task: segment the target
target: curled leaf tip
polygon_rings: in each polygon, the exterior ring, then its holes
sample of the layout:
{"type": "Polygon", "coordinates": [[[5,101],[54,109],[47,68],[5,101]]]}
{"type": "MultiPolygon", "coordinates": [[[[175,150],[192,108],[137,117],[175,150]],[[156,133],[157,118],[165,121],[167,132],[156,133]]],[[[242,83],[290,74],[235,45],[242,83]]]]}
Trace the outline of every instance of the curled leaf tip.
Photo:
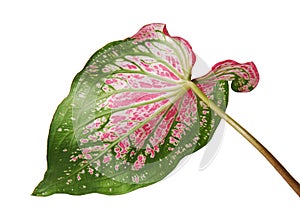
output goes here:
{"type": "Polygon", "coordinates": [[[253,90],[257,85],[259,81],[259,74],[257,69],[254,63],[252,62],[243,63],[239,63],[233,60],[225,60],[214,65],[208,73],[208,74],[197,79],[196,80],[197,83],[201,82],[212,81],[218,81],[223,80],[228,81],[232,81],[231,88],[236,92],[249,92],[253,90]]]}

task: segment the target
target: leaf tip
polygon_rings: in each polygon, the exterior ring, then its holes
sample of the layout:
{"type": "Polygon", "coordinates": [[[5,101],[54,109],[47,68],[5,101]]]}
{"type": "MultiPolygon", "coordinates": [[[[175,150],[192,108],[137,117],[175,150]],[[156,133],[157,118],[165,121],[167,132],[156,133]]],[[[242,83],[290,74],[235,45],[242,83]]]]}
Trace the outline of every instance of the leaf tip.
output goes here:
{"type": "Polygon", "coordinates": [[[47,191],[47,189],[45,185],[44,181],[43,181],[38,184],[38,185],[33,191],[31,195],[32,196],[48,196],[52,194],[51,192],[47,191]]]}
{"type": "Polygon", "coordinates": [[[259,74],[256,66],[253,62],[239,63],[233,60],[225,60],[214,65],[208,75],[214,75],[216,80],[223,80],[232,81],[231,87],[233,91],[238,92],[249,92],[253,90],[257,85],[259,81],[259,74]]]}

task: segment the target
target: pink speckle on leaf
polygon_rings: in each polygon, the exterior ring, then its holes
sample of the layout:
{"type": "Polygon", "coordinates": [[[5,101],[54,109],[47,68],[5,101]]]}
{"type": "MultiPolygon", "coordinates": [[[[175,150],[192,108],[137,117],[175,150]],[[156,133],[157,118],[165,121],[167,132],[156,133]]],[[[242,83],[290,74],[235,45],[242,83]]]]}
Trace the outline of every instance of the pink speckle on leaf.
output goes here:
{"type": "Polygon", "coordinates": [[[94,142],[96,142],[97,141],[97,137],[93,135],[89,135],[88,138],[90,140],[94,142]]]}
{"type": "Polygon", "coordinates": [[[105,155],[103,159],[103,163],[107,163],[111,161],[111,155],[113,154],[109,154],[105,155]]]}
{"type": "Polygon", "coordinates": [[[106,80],[105,81],[106,84],[111,84],[117,82],[117,79],[108,79],[106,80]]]}
{"type": "Polygon", "coordinates": [[[169,142],[174,145],[176,146],[179,141],[173,137],[169,137],[169,142]]]}
{"type": "Polygon", "coordinates": [[[90,175],[93,175],[94,171],[92,168],[89,168],[88,171],[90,175]]]}
{"type": "Polygon", "coordinates": [[[177,137],[175,138],[181,139],[181,135],[183,131],[177,129],[173,129],[172,132],[172,136],[177,137]]]}
{"type": "Polygon", "coordinates": [[[77,161],[78,157],[72,157],[70,161],[75,162],[77,161]]]}
{"type": "Polygon", "coordinates": [[[88,154],[86,154],[85,157],[87,160],[91,160],[92,159],[92,155],[88,154]]]}
{"type": "Polygon", "coordinates": [[[99,166],[100,168],[101,164],[100,160],[96,160],[95,163],[98,168],[99,166]]]}
{"type": "Polygon", "coordinates": [[[139,183],[139,176],[137,175],[133,176],[132,177],[132,181],[135,183],[139,183]]]}
{"type": "MultiPolygon", "coordinates": [[[[180,78],[172,72],[165,66],[161,64],[160,63],[159,68],[163,71],[159,73],[160,75],[160,76],[169,78],[175,80],[180,80],[180,78]]],[[[169,58],[173,61],[174,65],[171,66],[176,67],[176,65],[174,61],[175,61],[174,57],[169,58]]]]}
{"type": "Polygon", "coordinates": [[[156,144],[154,147],[149,147],[151,146],[147,145],[146,150],[145,154],[146,152],[146,154],[150,154],[150,157],[153,158],[155,157],[155,152],[159,152],[159,148],[156,144]]]}
{"type": "Polygon", "coordinates": [[[138,69],[136,65],[128,64],[126,64],[126,67],[131,70],[137,70],[138,69]]]}
{"type": "Polygon", "coordinates": [[[91,152],[91,148],[84,148],[82,151],[83,154],[87,154],[91,152]]]}
{"type": "Polygon", "coordinates": [[[138,170],[140,169],[145,165],[146,157],[142,155],[139,155],[137,159],[134,163],[133,168],[134,170],[138,170]]]}
{"type": "Polygon", "coordinates": [[[170,151],[173,151],[175,149],[172,147],[168,147],[169,152],[170,151]]]}
{"type": "Polygon", "coordinates": [[[130,153],[130,157],[131,157],[135,155],[135,151],[133,149],[130,153]]]}
{"type": "Polygon", "coordinates": [[[105,141],[110,142],[108,141],[113,141],[118,138],[118,137],[113,130],[114,129],[110,129],[110,131],[108,132],[106,132],[99,136],[101,137],[99,138],[101,141],[105,141]]]}
{"type": "Polygon", "coordinates": [[[89,143],[87,142],[90,140],[86,139],[80,139],[81,144],[89,143]]]}
{"type": "Polygon", "coordinates": [[[127,117],[126,116],[118,115],[112,115],[110,119],[110,123],[113,124],[117,124],[122,121],[126,120],[127,117]]]}
{"type": "Polygon", "coordinates": [[[128,153],[129,143],[128,139],[125,139],[123,140],[118,143],[118,148],[117,146],[114,150],[116,153],[116,159],[120,159],[120,158],[124,157],[125,154],[128,153]]]}

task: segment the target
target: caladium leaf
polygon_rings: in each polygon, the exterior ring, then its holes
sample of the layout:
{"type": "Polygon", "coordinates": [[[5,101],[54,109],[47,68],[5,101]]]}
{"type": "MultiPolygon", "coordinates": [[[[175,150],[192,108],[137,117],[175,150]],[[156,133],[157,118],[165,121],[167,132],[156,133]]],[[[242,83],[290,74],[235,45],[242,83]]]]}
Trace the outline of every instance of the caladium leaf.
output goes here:
{"type": "MultiPolygon", "coordinates": [[[[156,24],[145,25],[139,32],[130,38],[108,44],[94,54],[83,69],[74,79],[68,96],[58,107],[50,127],[47,156],[48,166],[44,179],[34,190],[33,195],[46,196],[56,193],[83,194],[94,192],[106,194],[122,194],[154,183],[166,177],[176,166],[182,158],[198,150],[209,142],[219,123],[220,117],[211,110],[202,100],[197,97],[188,85],[191,80],[191,70],[196,58],[189,43],[180,37],[172,37],[168,34],[165,24],[156,24]]],[[[227,108],[228,98],[228,81],[233,80],[232,88],[236,91],[250,91],[257,85],[258,73],[253,63],[240,64],[230,60],[216,64],[208,74],[193,81],[203,92],[223,110],[227,108]]]]}

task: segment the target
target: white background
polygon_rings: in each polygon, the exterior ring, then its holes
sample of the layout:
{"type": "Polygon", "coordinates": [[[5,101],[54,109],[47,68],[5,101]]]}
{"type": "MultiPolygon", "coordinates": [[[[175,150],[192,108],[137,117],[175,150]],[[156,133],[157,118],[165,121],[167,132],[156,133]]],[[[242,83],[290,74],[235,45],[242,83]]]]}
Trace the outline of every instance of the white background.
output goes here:
{"type": "Polygon", "coordinates": [[[300,40],[299,27],[300,15],[297,1],[235,1],[231,0],[221,1],[206,0],[202,1],[165,1],[161,0],[137,1],[61,1],[10,1],[0,2],[0,78],[1,114],[1,158],[0,163],[1,221],[194,221],[300,221],[300,199],[261,155],[244,139],[227,125],[219,154],[211,165],[203,171],[198,171],[203,150],[196,153],[189,160],[178,172],[169,178],[149,187],[122,196],[109,196],[93,194],[83,196],[55,195],[45,198],[30,196],[33,189],[41,180],[46,169],[46,143],[49,125],[56,107],[67,94],[72,80],[76,73],[80,71],[90,56],[97,50],[109,42],[132,36],[143,25],[154,22],[166,23],[170,34],[180,36],[188,40],[196,53],[211,66],[222,60],[233,59],[239,62],[254,61],[258,68],[261,78],[259,85],[253,92],[246,94],[230,93],[230,102],[227,112],[258,138],[277,157],[296,179],[300,180],[299,111],[299,87],[300,77],[299,62],[300,40]]]}

